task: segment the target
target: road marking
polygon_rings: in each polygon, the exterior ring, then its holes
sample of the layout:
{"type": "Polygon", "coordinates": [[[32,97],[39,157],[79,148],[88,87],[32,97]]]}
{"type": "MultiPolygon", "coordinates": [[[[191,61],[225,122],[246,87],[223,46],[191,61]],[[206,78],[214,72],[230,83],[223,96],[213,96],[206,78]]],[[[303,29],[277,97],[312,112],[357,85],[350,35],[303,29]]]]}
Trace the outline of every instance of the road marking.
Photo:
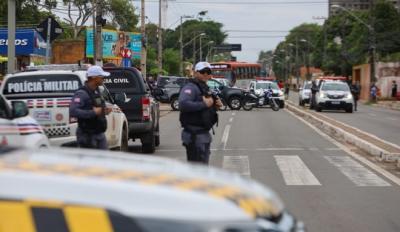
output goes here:
{"type": "Polygon", "coordinates": [[[319,148],[309,148],[310,151],[319,151],[319,148]]]}
{"type": "Polygon", "coordinates": [[[377,115],[372,113],[369,113],[367,114],[373,117],[376,117],[377,115]]]}
{"type": "Polygon", "coordinates": [[[230,131],[231,125],[228,124],[228,126],[227,124],[224,130],[221,142],[223,145],[223,150],[227,149],[226,148],[227,142],[229,137],[229,133],[230,131]]]}
{"type": "Polygon", "coordinates": [[[233,122],[233,118],[232,116],[229,120],[230,124],[231,123],[233,122]]]}
{"type": "Polygon", "coordinates": [[[386,119],[394,121],[399,120],[397,118],[389,117],[386,119]]]}
{"type": "Polygon", "coordinates": [[[251,176],[250,169],[249,161],[248,156],[224,156],[223,161],[223,166],[222,164],[223,169],[233,172],[239,173],[240,175],[249,177],[251,176]]]}
{"type": "Polygon", "coordinates": [[[257,148],[254,150],[259,151],[302,151],[306,149],[302,148],[257,148]]]}
{"type": "Polygon", "coordinates": [[[324,156],[328,161],[336,167],[346,176],[354,183],[358,186],[392,186],[374,173],[370,171],[359,163],[347,156],[324,156]]]}
{"type": "Polygon", "coordinates": [[[344,145],[338,142],[324,133],[308,122],[286,109],[284,110],[294,117],[301,121],[315,131],[324,138],[329,141],[354,158],[378,173],[382,175],[394,183],[398,185],[400,185],[400,178],[394,175],[382,168],[363,157],[359,155],[352,151],[344,145]]]}
{"type": "Polygon", "coordinates": [[[236,112],[234,112],[233,111],[232,116],[235,116],[236,114],[236,112]]]}
{"type": "Polygon", "coordinates": [[[325,148],[326,151],[339,151],[342,149],[338,148],[325,148]]]}
{"type": "Polygon", "coordinates": [[[317,178],[311,172],[300,158],[299,156],[274,156],[277,164],[282,174],[285,181],[286,185],[321,185],[317,178]]]}

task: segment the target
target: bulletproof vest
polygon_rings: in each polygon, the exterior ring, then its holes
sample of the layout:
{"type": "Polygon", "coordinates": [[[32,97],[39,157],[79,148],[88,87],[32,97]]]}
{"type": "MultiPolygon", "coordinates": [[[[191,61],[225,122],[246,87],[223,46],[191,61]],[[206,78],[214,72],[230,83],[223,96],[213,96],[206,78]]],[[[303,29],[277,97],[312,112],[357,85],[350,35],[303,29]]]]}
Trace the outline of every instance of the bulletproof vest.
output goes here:
{"type": "MultiPolygon", "coordinates": [[[[215,106],[203,110],[199,112],[180,112],[180,120],[182,127],[189,130],[194,127],[201,128],[200,130],[208,132],[214,125],[218,123],[218,116],[216,107],[215,106]]],[[[189,83],[192,83],[200,89],[201,95],[197,97],[198,101],[203,101],[202,96],[207,96],[211,97],[211,94],[209,88],[206,83],[195,79],[193,80],[189,80],[189,83]]]]}
{"type": "MultiPolygon", "coordinates": [[[[105,132],[107,128],[107,121],[104,113],[99,116],[96,115],[95,117],[87,119],[78,118],[78,125],[81,130],[85,133],[92,134],[97,134],[105,132]]],[[[92,109],[94,107],[105,107],[105,102],[101,95],[92,91],[85,86],[84,86],[79,89],[83,90],[88,93],[88,94],[90,98],[90,103],[88,107],[88,108],[92,109]]]]}

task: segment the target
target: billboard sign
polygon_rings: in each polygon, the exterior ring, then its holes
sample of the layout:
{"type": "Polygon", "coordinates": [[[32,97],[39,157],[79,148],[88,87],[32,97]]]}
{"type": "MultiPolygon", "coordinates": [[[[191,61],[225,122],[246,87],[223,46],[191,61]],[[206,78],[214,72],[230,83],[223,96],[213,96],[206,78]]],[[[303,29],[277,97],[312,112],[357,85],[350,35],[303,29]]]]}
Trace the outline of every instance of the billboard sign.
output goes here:
{"type": "MultiPolygon", "coordinates": [[[[132,58],[140,59],[142,43],[141,38],[141,34],[139,33],[125,32],[109,30],[104,30],[103,28],[102,32],[103,46],[103,58],[123,58],[127,51],[130,51],[132,58]]],[[[93,58],[93,46],[94,42],[93,29],[88,27],[86,30],[86,57],[93,58]]]]}
{"type": "Polygon", "coordinates": [[[215,46],[214,46],[213,50],[214,49],[218,51],[223,51],[227,52],[234,51],[242,51],[242,45],[240,44],[223,44],[215,46]]]}
{"type": "MultiPolygon", "coordinates": [[[[33,29],[17,29],[16,32],[15,46],[16,50],[16,55],[23,55],[28,56],[33,54],[45,56],[47,45],[41,36],[33,29]]],[[[8,46],[8,30],[0,30],[0,55],[7,55],[8,51],[7,52],[8,46]]]]}

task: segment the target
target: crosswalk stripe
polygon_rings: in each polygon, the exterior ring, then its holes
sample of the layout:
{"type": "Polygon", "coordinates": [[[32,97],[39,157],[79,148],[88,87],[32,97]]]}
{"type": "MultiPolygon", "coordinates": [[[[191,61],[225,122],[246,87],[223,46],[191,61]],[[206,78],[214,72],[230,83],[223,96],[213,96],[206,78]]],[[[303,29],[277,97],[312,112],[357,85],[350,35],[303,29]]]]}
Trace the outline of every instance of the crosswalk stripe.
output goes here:
{"type": "Polygon", "coordinates": [[[223,161],[223,169],[233,172],[239,173],[240,175],[250,177],[251,175],[250,170],[250,166],[248,156],[224,156],[223,161]]]}
{"type": "Polygon", "coordinates": [[[351,158],[346,156],[324,156],[328,161],[336,167],[347,177],[354,183],[358,186],[391,186],[390,184],[381,178],[377,175],[366,168],[351,158]]]}
{"type": "Polygon", "coordinates": [[[316,178],[300,158],[299,156],[289,156],[284,155],[280,156],[274,156],[277,164],[282,174],[285,181],[286,185],[321,185],[317,178],[316,178]]]}

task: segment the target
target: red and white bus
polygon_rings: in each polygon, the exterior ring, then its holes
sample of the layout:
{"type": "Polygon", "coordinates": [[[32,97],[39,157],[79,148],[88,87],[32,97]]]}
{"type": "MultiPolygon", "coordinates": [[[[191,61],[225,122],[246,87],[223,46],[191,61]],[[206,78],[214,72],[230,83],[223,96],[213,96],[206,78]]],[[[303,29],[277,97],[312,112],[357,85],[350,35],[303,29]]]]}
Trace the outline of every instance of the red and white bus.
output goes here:
{"type": "Polygon", "coordinates": [[[218,62],[214,63],[211,63],[212,73],[214,78],[222,78],[226,79],[230,82],[232,86],[237,86],[241,88],[247,88],[250,81],[260,76],[261,65],[257,63],[235,62],[218,62]]]}

